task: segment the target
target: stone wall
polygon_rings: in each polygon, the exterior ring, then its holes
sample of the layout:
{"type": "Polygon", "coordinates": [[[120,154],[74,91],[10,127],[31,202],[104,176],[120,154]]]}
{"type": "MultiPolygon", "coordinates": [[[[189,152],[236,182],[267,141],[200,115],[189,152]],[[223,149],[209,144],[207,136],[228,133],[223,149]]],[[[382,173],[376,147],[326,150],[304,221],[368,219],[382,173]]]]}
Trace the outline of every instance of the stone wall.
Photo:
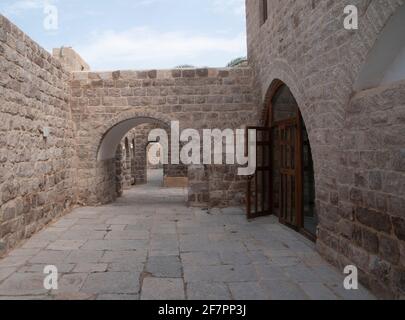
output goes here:
{"type": "Polygon", "coordinates": [[[405,294],[404,240],[403,236],[404,218],[404,138],[405,124],[403,114],[405,82],[399,82],[391,88],[383,88],[355,94],[353,87],[367,56],[389,19],[404,1],[400,0],[317,1],[269,0],[269,18],[264,24],[260,24],[260,9],[257,1],[247,0],[247,25],[249,62],[254,71],[257,95],[261,97],[261,106],[264,111],[269,98],[269,89],[276,79],[283,81],[292,91],[298,103],[308,131],[312,149],[315,168],[317,208],[320,220],[317,245],[320,252],[342,270],[345,265],[353,263],[359,267],[362,281],[381,297],[398,297],[405,294]],[[358,5],[359,12],[359,31],[348,31],[343,28],[344,7],[350,4],[358,5]]]}
{"type": "Polygon", "coordinates": [[[36,232],[52,220],[69,211],[76,202],[75,138],[74,127],[68,102],[69,96],[69,74],[65,72],[60,63],[0,14],[0,187],[0,256],[23,240],[36,232]]]}
{"type": "Polygon", "coordinates": [[[71,48],[69,47],[64,47],[60,48],[55,48],[52,53],[53,57],[61,62],[62,65],[65,70],[70,72],[77,71],[88,71],[90,70],[90,66],[82,59],[80,55],[71,48]]]}
{"type": "Polygon", "coordinates": [[[237,176],[237,167],[232,165],[193,165],[188,168],[188,178],[189,182],[188,197],[188,205],[196,207],[219,207],[240,206],[246,204],[247,179],[244,177],[237,176]]]}
{"type": "MultiPolygon", "coordinates": [[[[71,91],[71,106],[78,133],[77,141],[79,159],[80,195],[84,195],[82,201],[88,204],[108,202],[114,199],[114,194],[108,196],[108,192],[115,189],[106,184],[104,191],[96,190],[95,179],[108,180],[99,177],[95,167],[101,165],[97,160],[99,146],[112,130],[126,121],[141,119],[135,126],[142,124],[142,119],[156,121],[170,127],[170,121],[179,121],[182,129],[189,128],[197,129],[210,128],[214,129],[237,128],[256,123],[257,115],[256,99],[252,91],[252,73],[250,68],[236,68],[234,69],[202,69],[131,71],[101,72],[74,72],[70,81],[71,91]]],[[[226,199],[232,199],[237,184],[232,188],[228,187],[229,183],[222,182],[222,186],[218,184],[216,192],[204,196],[209,202],[225,204],[226,199]]],[[[212,175],[213,179],[222,180],[221,174],[212,175]]],[[[121,134],[119,141],[126,135],[121,134]]],[[[110,168],[105,173],[114,169],[110,168]]]]}
{"type": "MultiPolygon", "coordinates": [[[[317,210],[320,218],[317,247],[324,256],[340,268],[348,264],[355,264],[360,268],[361,281],[382,297],[400,297],[405,295],[404,190],[404,119],[405,81],[356,93],[352,88],[369,53],[389,19],[404,0],[355,0],[361,18],[358,32],[343,29],[343,8],[354,1],[313,0],[309,1],[269,0],[269,18],[263,25],[260,21],[258,1],[247,0],[247,22],[249,66],[236,68],[97,72],[70,72],[89,68],[77,54],[62,55],[55,50],[55,59],[1,15],[0,18],[0,255],[56,218],[69,211],[74,204],[95,205],[114,201],[121,194],[125,172],[116,167],[123,162],[122,150],[117,149],[121,140],[131,128],[147,123],[156,123],[168,127],[171,121],[179,121],[181,129],[234,128],[262,124],[271,86],[277,78],[289,87],[297,101],[307,128],[313,152],[316,187],[317,210]],[[110,138],[111,131],[119,136],[109,158],[98,158],[102,142],[110,138]],[[123,133],[116,129],[124,123],[134,124],[123,133]]],[[[236,205],[244,202],[246,183],[243,178],[236,176],[235,166],[193,165],[188,168],[189,188],[189,204],[206,207],[236,205]]]]}
{"type": "Polygon", "coordinates": [[[188,167],[188,179],[189,183],[188,194],[188,205],[195,207],[210,207],[209,187],[209,183],[208,172],[207,166],[203,165],[193,165],[188,167]]]}
{"type": "Polygon", "coordinates": [[[116,197],[119,197],[118,198],[122,196],[124,191],[124,185],[125,178],[124,170],[125,166],[125,162],[123,154],[123,144],[119,145],[116,151],[115,165],[116,171],[115,170],[116,177],[115,181],[116,185],[116,197]]]}
{"type": "Polygon", "coordinates": [[[134,135],[134,130],[132,130],[123,140],[121,143],[123,154],[122,168],[123,174],[123,185],[125,189],[129,189],[132,186],[136,184],[136,179],[135,158],[134,149],[132,148],[134,135]]]}
{"type": "Polygon", "coordinates": [[[371,286],[377,289],[381,286],[392,286],[395,290],[404,292],[405,270],[405,156],[404,152],[405,140],[405,80],[386,86],[363,91],[355,95],[346,109],[346,117],[344,127],[345,134],[339,145],[341,151],[339,157],[339,175],[337,181],[340,218],[336,226],[324,225],[329,230],[334,230],[334,235],[326,234],[325,229],[320,236],[328,245],[332,246],[339,241],[339,250],[342,255],[341,260],[345,264],[352,259],[372,280],[371,286]]]}

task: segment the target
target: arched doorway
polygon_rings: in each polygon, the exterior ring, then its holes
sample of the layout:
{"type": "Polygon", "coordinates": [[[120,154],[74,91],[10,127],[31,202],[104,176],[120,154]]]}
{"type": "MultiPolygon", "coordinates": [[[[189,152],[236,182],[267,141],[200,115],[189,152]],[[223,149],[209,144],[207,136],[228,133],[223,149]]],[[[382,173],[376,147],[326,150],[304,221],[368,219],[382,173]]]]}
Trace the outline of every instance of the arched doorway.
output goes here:
{"type": "Polygon", "coordinates": [[[311,147],[307,131],[298,105],[290,89],[280,81],[273,83],[267,108],[265,126],[256,128],[257,136],[257,169],[255,175],[249,180],[248,191],[248,216],[252,218],[265,215],[274,215],[278,217],[280,222],[298,231],[315,240],[318,221],[316,213],[315,200],[315,188],[314,171],[311,147]]]}
{"type": "MultiPolygon", "coordinates": [[[[152,115],[136,115],[130,116],[123,120],[116,119],[106,126],[100,136],[100,140],[97,150],[95,150],[97,168],[94,175],[97,181],[94,193],[96,199],[93,203],[111,203],[127,193],[133,194],[135,192],[128,192],[136,188],[141,195],[144,190],[140,190],[142,186],[147,184],[148,180],[148,174],[147,147],[149,143],[149,133],[156,129],[166,133],[168,140],[168,158],[170,160],[171,150],[170,120],[163,117],[155,117],[152,115]]],[[[188,167],[181,164],[173,164],[169,163],[162,166],[155,178],[156,183],[152,185],[161,188],[178,188],[183,190],[182,197],[184,199],[183,192],[187,197],[188,173],[188,167]],[[181,179],[185,182],[180,186],[174,186],[165,182],[171,180],[181,179]]],[[[156,192],[157,197],[160,194],[156,192]]]]}

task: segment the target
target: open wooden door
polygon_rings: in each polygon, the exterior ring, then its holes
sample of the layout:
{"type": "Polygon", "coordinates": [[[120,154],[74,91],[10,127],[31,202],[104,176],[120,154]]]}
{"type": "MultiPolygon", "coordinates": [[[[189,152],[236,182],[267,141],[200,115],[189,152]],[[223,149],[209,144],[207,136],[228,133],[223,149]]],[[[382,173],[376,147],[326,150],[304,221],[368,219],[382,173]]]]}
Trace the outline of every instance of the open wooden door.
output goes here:
{"type": "Polygon", "coordinates": [[[248,217],[253,218],[266,215],[273,215],[278,217],[281,223],[289,226],[314,240],[317,228],[318,221],[315,204],[315,182],[312,156],[309,138],[298,104],[289,88],[281,80],[275,80],[272,84],[267,95],[267,112],[265,116],[266,128],[251,128],[257,130],[257,147],[258,161],[256,173],[249,179],[247,197],[248,217]]]}
{"type": "Polygon", "coordinates": [[[280,208],[279,213],[279,218],[282,223],[299,230],[302,224],[302,137],[300,116],[293,118],[281,121],[275,124],[278,133],[280,176],[280,194],[279,204],[280,208]]]}
{"type": "Polygon", "coordinates": [[[247,196],[247,216],[249,220],[257,217],[271,215],[272,204],[271,179],[271,129],[264,127],[247,127],[247,133],[250,130],[256,130],[256,173],[248,179],[247,196]]]}

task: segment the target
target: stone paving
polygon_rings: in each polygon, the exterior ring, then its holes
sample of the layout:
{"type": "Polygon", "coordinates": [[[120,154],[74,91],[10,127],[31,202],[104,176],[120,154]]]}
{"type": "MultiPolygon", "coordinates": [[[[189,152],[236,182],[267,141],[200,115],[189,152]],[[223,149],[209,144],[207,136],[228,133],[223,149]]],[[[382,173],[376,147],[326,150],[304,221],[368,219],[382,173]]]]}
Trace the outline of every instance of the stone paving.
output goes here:
{"type": "Polygon", "coordinates": [[[154,172],[152,181],[147,185],[133,188],[114,204],[98,207],[79,208],[36,235],[0,261],[0,299],[96,299],[100,300],[211,299],[283,299],[375,299],[365,288],[350,292],[343,289],[343,275],[322,259],[316,252],[313,244],[302,236],[279,224],[274,217],[261,218],[248,222],[242,208],[235,208],[206,210],[189,208],[185,205],[186,191],[182,189],[165,189],[159,186],[159,175],[154,172]],[[46,265],[56,265],[59,272],[59,290],[45,290],[43,286],[44,275],[43,270],[46,265]]]}

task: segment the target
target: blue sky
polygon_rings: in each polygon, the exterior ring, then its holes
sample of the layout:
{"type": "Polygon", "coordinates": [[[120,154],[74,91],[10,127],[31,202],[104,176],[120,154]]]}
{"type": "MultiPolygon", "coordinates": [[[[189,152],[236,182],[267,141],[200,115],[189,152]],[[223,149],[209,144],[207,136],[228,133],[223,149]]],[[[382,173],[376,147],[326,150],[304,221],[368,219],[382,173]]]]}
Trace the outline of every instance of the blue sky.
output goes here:
{"type": "Polygon", "coordinates": [[[224,66],[235,57],[246,56],[244,0],[0,0],[0,12],[7,17],[48,51],[55,47],[72,46],[90,65],[93,70],[129,69],[171,68],[181,64],[216,67],[224,66]],[[58,30],[46,30],[43,25],[45,17],[44,8],[47,4],[54,5],[58,11],[58,30]]]}

